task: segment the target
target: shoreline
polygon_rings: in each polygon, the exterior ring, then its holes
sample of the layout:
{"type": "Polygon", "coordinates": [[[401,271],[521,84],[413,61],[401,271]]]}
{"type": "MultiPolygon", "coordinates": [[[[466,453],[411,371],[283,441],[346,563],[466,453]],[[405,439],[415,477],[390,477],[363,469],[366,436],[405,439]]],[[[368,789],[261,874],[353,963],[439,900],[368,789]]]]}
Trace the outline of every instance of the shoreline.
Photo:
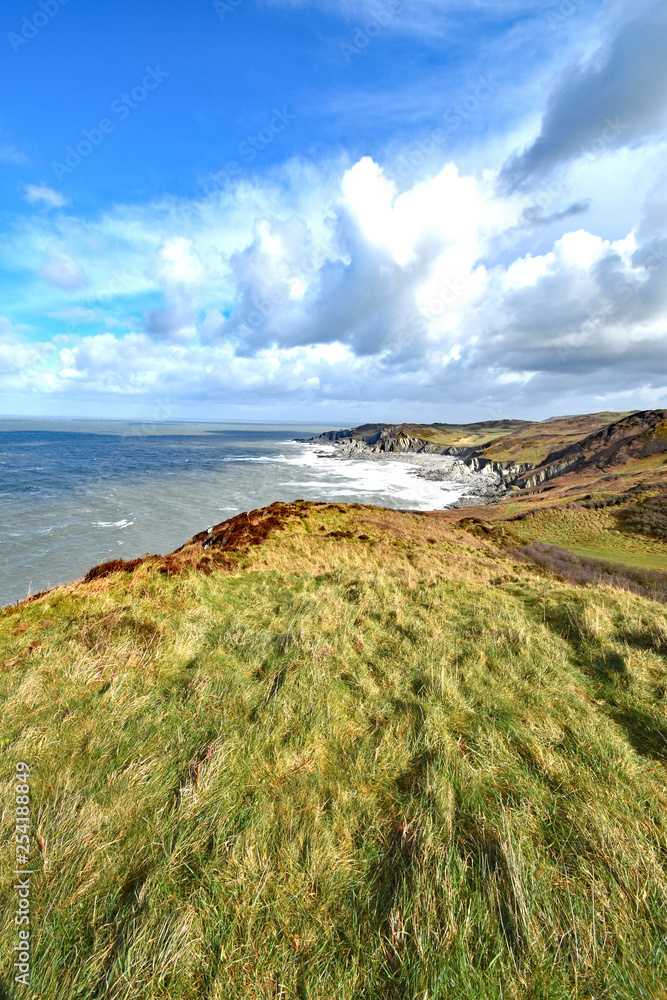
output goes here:
{"type": "Polygon", "coordinates": [[[374,451],[355,445],[351,446],[347,443],[335,442],[329,445],[323,445],[316,441],[300,442],[316,449],[319,457],[344,461],[351,460],[410,465],[414,467],[416,477],[429,481],[446,483],[454,487],[464,487],[464,492],[444,509],[460,509],[470,507],[489,506],[500,502],[508,496],[510,492],[501,475],[490,468],[478,470],[470,469],[460,457],[431,452],[415,452],[411,451],[397,452],[374,451]]]}

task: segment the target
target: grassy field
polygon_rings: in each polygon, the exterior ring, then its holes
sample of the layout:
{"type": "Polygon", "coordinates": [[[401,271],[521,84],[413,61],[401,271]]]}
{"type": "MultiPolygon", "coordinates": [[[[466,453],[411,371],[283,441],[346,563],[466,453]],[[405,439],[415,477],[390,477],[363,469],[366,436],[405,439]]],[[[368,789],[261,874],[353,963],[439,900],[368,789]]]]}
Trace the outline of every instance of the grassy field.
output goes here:
{"type": "Polygon", "coordinates": [[[486,422],[480,424],[460,425],[435,425],[406,424],[400,425],[402,430],[411,436],[423,438],[436,445],[451,447],[478,447],[492,441],[504,439],[510,434],[519,434],[526,426],[534,426],[525,421],[514,421],[510,420],[496,423],[486,422]]]}
{"type": "Polygon", "coordinates": [[[564,1000],[568,998],[655,1000],[667,997],[667,618],[664,605],[607,587],[577,587],[556,581],[483,532],[435,518],[370,508],[305,505],[280,508],[261,544],[223,553],[193,543],[175,557],[61,588],[0,614],[3,861],[8,874],[13,864],[13,772],[18,759],[30,764],[32,792],[31,987],[12,984],[15,896],[9,873],[2,885],[0,996],[75,1000],[153,998],[368,1000],[564,1000]]]}
{"type": "Polygon", "coordinates": [[[654,569],[667,570],[667,545],[664,541],[622,529],[617,508],[612,507],[600,510],[572,509],[555,509],[536,512],[524,520],[511,523],[514,533],[526,539],[544,541],[565,547],[579,554],[654,569]]]}

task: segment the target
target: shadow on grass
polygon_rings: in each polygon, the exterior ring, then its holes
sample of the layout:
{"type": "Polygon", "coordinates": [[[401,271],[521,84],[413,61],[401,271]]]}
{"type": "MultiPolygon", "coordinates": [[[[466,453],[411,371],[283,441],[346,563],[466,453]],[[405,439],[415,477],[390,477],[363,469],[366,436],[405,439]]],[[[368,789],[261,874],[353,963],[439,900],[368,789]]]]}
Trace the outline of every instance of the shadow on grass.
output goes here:
{"type": "Polygon", "coordinates": [[[629,676],[625,658],[616,652],[607,650],[592,658],[590,669],[590,673],[594,676],[596,680],[606,683],[620,682],[626,686],[629,682],[629,676]]]}
{"type": "Polygon", "coordinates": [[[459,828],[459,853],[467,868],[469,881],[496,911],[503,940],[508,950],[518,957],[524,948],[525,944],[518,904],[513,888],[508,859],[496,835],[479,830],[474,823],[464,821],[459,828]]]}
{"type": "Polygon", "coordinates": [[[612,719],[623,728],[629,741],[637,753],[661,762],[667,763],[667,725],[660,724],[647,713],[631,708],[625,707],[621,709],[614,709],[611,713],[612,719]]]}

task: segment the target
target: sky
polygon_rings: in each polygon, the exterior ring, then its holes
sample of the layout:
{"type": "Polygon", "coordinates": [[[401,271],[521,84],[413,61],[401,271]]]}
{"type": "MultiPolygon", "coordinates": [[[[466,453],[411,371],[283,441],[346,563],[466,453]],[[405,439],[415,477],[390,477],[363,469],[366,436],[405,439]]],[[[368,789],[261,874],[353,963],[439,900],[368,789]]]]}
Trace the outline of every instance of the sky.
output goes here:
{"type": "Polygon", "coordinates": [[[667,2],[661,0],[280,0],[115,0],[107,5],[71,0],[7,0],[0,19],[0,414],[130,419],[292,420],[340,425],[372,420],[468,421],[667,406],[667,2]]]}

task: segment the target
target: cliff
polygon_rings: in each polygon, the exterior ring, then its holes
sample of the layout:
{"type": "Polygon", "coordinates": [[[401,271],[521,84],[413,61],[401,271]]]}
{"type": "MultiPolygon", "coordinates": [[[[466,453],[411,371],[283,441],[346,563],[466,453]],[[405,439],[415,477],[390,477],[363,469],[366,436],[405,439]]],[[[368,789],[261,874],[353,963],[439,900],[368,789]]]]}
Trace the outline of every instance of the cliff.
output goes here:
{"type": "MultiPolygon", "coordinates": [[[[411,425],[367,424],[356,428],[329,432],[310,439],[310,443],[334,443],[342,454],[360,454],[421,453],[448,456],[458,458],[462,466],[473,472],[486,471],[494,473],[505,485],[526,489],[535,489],[554,479],[575,471],[593,468],[604,470],[631,460],[638,460],[667,453],[667,410],[653,410],[621,415],[619,419],[607,419],[619,415],[606,413],[552,419],[541,422],[511,421],[485,422],[468,425],[411,425]]],[[[451,477],[462,478],[455,466],[451,477]]]]}

